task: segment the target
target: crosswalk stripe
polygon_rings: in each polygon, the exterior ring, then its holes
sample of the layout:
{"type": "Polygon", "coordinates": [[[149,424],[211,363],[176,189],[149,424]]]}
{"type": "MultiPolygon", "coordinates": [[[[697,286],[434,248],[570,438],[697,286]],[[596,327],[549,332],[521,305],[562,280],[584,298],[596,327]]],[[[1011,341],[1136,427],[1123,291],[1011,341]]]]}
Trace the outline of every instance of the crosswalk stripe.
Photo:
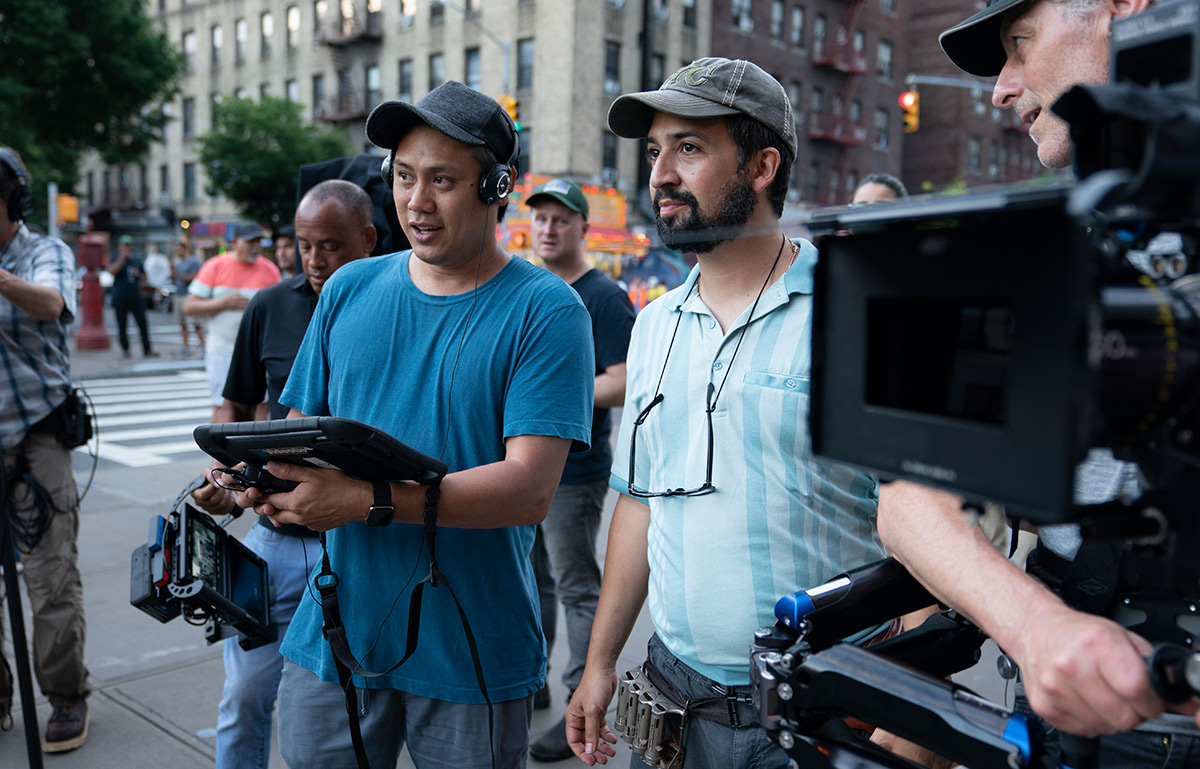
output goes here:
{"type": "Polygon", "coordinates": [[[92,402],[98,405],[107,405],[127,403],[144,403],[152,401],[170,400],[182,395],[201,397],[207,397],[210,391],[207,385],[199,385],[194,387],[176,388],[166,391],[153,392],[116,394],[105,396],[92,396],[92,402]]]}
{"type": "MultiPolygon", "coordinates": [[[[95,413],[100,416],[111,414],[127,413],[131,412],[169,414],[171,409],[175,409],[191,407],[197,407],[202,403],[208,403],[208,396],[206,392],[203,397],[181,398],[173,400],[159,401],[154,402],[155,411],[146,410],[144,401],[109,404],[95,408],[95,413]]],[[[211,417],[211,405],[208,411],[211,417]]]]}
{"type": "Polygon", "coordinates": [[[202,369],[197,371],[181,371],[175,374],[160,376],[148,376],[94,379],[82,380],[82,383],[89,392],[101,388],[119,388],[127,386],[132,382],[142,385],[156,385],[171,384],[186,381],[206,381],[206,375],[202,369]]]}
{"type": "MultiPolygon", "coordinates": [[[[147,413],[143,412],[114,412],[110,415],[105,415],[101,426],[105,429],[151,423],[162,423],[164,414],[156,412],[147,413]]],[[[206,406],[202,408],[186,409],[171,412],[171,419],[187,420],[197,425],[209,422],[212,414],[211,407],[206,406]]]]}

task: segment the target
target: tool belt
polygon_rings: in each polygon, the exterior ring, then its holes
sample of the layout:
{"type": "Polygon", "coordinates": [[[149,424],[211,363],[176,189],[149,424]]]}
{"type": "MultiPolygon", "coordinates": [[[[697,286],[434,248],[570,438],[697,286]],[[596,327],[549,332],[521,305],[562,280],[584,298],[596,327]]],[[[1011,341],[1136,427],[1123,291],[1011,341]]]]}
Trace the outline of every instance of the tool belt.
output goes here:
{"type": "Polygon", "coordinates": [[[666,679],[648,659],[642,665],[627,672],[618,678],[616,715],[614,721],[615,731],[649,766],[668,769],[682,765],[684,731],[689,718],[694,717],[733,727],[749,726],[738,715],[738,704],[747,698],[730,693],[724,695],[690,700],[666,679]]]}

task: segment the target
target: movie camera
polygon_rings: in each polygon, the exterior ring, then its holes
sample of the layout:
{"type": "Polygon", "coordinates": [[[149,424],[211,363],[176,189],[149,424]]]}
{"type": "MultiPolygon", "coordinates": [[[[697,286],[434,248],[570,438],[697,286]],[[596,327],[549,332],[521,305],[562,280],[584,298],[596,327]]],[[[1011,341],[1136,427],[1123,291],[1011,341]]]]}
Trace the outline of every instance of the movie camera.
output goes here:
{"type": "MultiPolygon", "coordinates": [[[[1071,125],[1078,185],[998,189],[956,198],[821,213],[811,223],[821,255],[815,272],[811,429],[814,454],[889,479],[903,478],[957,492],[970,504],[1002,502],[1010,517],[1042,524],[1078,522],[1085,542],[1105,540],[1127,555],[1105,599],[1143,615],[1145,625],[1126,624],[1161,644],[1148,662],[1151,681],[1166,702],[1182,701],[1200,690],[1197,629],[1180,620],[1200,592],[1195,553],[1200,540],[1200,267],[1200,3],[1184,0],[1159,5],[1113,25],[1109,86],[1076,86],[1053,106],[1071,125]],[[1136,467],[1145,493],[1133,503],[1076,504],[1076,467],[1097,447],[1136,467]]],[[[866,650],[836,639],[932,600],[903,570],[887,561],[779,601],[776,624],[758,632],[752,649],[751,676],[761,723],[796,764],[821,767],[909,767],[913,765],[871,745],[843,723],[847,716],[884,728],[973,768],[1055,766],[1039,747],[1039,725],[941,679],[976,660],[980,631],[950,611],[918,628],[866,650]]]]}

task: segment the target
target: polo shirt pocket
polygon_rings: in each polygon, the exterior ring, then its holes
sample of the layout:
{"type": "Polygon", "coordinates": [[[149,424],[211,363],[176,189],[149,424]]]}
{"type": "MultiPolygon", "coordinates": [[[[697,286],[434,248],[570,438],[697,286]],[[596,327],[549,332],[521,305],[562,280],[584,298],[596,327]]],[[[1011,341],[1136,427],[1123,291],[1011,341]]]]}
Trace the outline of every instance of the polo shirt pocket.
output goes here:
{"type": "Polygon", "coordinates": [[[748,371],[744,376],[744,382],[747,386],[767,388],[785,393],[793,393],[809,395],[810,377],[791,374],[782,374],[760,371],[748,371]]]}

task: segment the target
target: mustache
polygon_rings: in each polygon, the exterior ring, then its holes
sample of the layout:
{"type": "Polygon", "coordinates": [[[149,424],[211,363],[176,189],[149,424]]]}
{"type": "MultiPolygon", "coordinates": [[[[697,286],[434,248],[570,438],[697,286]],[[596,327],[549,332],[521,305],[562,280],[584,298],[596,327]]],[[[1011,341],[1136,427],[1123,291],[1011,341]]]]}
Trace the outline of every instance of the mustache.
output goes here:
{"type": "Polygon", "coordinates": [[[671,199],[686,204],[695,212],[698,208],[698,201],[696,197],[689,192],[681,188],[674,188],[664,187],[657,190],[653,198],[653,209],[656,216],[660,215],[659,214],[661,203],[663,199],[671,199]]]}

